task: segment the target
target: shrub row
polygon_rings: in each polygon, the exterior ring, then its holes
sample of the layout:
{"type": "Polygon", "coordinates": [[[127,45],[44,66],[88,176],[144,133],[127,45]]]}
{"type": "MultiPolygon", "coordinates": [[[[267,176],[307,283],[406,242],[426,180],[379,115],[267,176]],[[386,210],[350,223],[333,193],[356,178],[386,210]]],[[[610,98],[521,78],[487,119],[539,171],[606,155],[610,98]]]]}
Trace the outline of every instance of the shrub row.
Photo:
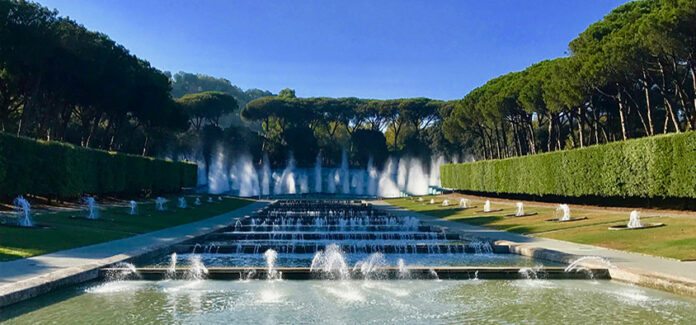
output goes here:
{"type": "Polygon", "coordinates": [[[582,196],[659,198],[669,197],[688,198],[696,198],[696,132],[655,136],[576,149],[498,160],[488,160],[469,163],[442,165],[441,170],[442,187],[481,192],[535,195],[539,196],[552,195],[577,197],[582,196]]]}
{"type": "Polygon", "coordinates": [[[0,195],[9,196],[24,194],[31,194],[65,198],[77,197],[86,193],[99,195],[128,194],[137,194],[144,190],[151,190],[155,192],[173,192],[185,187],[195,186],[197,181],[197,167],[194,163],[177,162],[84,148],[61,142],[36,140],[0,133],[0,195]]]}

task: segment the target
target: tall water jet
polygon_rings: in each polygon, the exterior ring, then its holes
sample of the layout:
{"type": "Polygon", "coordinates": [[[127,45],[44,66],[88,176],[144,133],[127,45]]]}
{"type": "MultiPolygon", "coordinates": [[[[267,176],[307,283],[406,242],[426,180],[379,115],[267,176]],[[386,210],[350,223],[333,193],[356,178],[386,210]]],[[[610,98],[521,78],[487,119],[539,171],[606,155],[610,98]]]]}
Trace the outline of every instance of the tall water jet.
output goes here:
{"type": "Polygon", "coordinates": [[[165,211],[167,208],[167,204],[168,200],[162,197],[158,197],[155,199],[156,209],[158,211],[165,211]]]}
{"type": "Polygon", "coordinates": [[[400,197],[400,191],[398,185],[394,182],[393,177],[396,172],[396,162],[391,158],[387,160],[387,161],[378,182],[378,188],[377,192],[378,196],[383,197],[400,197]]]}
{"type": "Polygon", "coordinates": [[[276,181],[274,185],[274,194],[278,195],[281,194],[296,194],[295,173],[295,160],[291,152],[286,168],[283,171],[281,175],[276,181]]]}
{"type": "Polygon", "coordinates": [[[94,220],[99,218],[98,204],[97,204],[96,200],[92,197],[84,197],[83,200],[87,205],[88,209],[88,214],[86,218],[89,219],[94,220]]]}
{"type": "Polygon", "coordinates": [[[524,205],[523,202],[517,202],[516,205],[516,209],[515,216],[520,217],[525,215],[524,209],[524,205]]]}
{"type": "Polygon", "coordinates": [[[469,200],[465,198],[461,198],[459,202],[459,208],[462,209],[467,209],[468,207],[469,200]]]}
{"type": "Polygon", "coordinates": [[[571,214],[569,206],[566,204],[560,204],[556,211],[561,215],[558,219],[560,221],[570,221],[571,219],[571,214]]]}
{"type": "Polygon", "coordinates": [[[268,159],[267,155],[264,155],[263,162],[262,170],[261,187],[261,193],[265,196],[270,195],[270,181],[271,175],[269,159],[268,159]]]}
{"type": "Polygon", "coordinates": [[[173,252],[170,256],[170,263],[167,269],[167,278],[173,278],[176,274],[177,257],[177,253],[175,252],[173,252]]]}
{"type": "Polygon", "coordinates": [[[371,156],[368,160],[367,169],[368,182],[366,192],[367,190],[367,195],[372,196],[376,196],[378,193],[378,179],[379,177],[377,169],[373,166],[373,159],[371,156]]]}
{"type": "Polygon", "coordinates": [[[354,194],[359,195],[363,195],[365,191],[365,186],[364,182],[365,176],[363,171],[361,170],[357,170],[353,172],[353,175],[351,184],[354,189],[354,194]]]}
{"type": "Polygon", "coordinates": [[[644,226],[643,225],[640,220],[640,212],[637,210],[633,210],[630,214],[630,218],[627,227],[632,229],[637,228],[641,228],[644,226]]]}
{"type": "Polygon", "coordinates": [[[349,279],[350,273],[346,262],[345,261],[345,257],[339,246],[335,244],[326,245],[325,251],[317,251],[311,263],[310,272],[316,272],[324,277],[335,280],[344,280],[349,279]]]}
{"type": "Polygon", "coordinates": [[[14,199],[13,203],[15,211],[17,216],[18,224],[21,227],[33,227],[34,224],[31,218],[31,213],[30,204],[23,196],[19,196],[14,199]]]}
{"type": "Polygon", "coordinates": [[[406,185],[407,185],[408,175],[408,164],[407,159],[402,157],[403,158],[400,158],[398,162],[397,173],[397,185],[400,191],[403,192],[407,192],[406,185]]]}
{"type": "Polygon", "coordinates": [[[239,159],[237,163],[237,171],[239,174],[237,178],[239,182],[239,190],[238,195],[242,197],[246,197],[257,196],[261,194],[258,174],[254,166],[250,156],[246,155],[242,155],[239,159]]]}
{"type": "Polygon", "coordinates": [[[225,156],[222,149],[218,148],[212,164],[208,173],[208,189],[210,193],[217,194],[230,191],[230,186],[228,168],[226,168],[226,161],[225,156]]]}
{"type": "Polygon", "coordinates": [[[410,161],[408,169],[408,177],[406,187],[406,192],[412,195],[424,195],[428,194],[428,177],[426,173],[425,175],[421,161],[413,157],[410,161]]]}
{"type": "Polygon", "coordinates": [[[397,264],[399,273],[398,277],[400,278],[398,279],[410,279],[410,271],[407,267],[403,259],[401,258],[399,258],[397,264]]]}
{"type": "Polygon", "coordinates": [[[204,279],[207,274],[208,274],[208,270],[200,259],[200,255],[192,253],[189,257],[189,266],[187,270],[187,279],[192,280],[199,280],[204,279]]]}
{"type": "Polygon", "coordinates": [[[275,271],[275,262],[277,258],[277,253],[274,249],[269,249],[265,251],[264,256],[266,260],[267,268],[267,279],[269,280],[273,280],[280,279],[281,275],[276,269],[275,271]]]}
{"type": "Polygon", "coordinates": [[[187,203],[185,197],[179,197],[178,200],[178,208],[183,209],[187,208],[187,203]]]}
{"type": "Polygon", "coordinates": [[[491,210],[491,205],[490,200],[486,200],[484,205],[483,210],[485,212],[490,212],[491,210]]]}
{"type": "Polygon", "coordinates": [[[322,191],[322,165],[321,156],[317,154],[314,170],[314,192],[317,193],[321,193],[322,191]]]}
{"type": "Polygon", "coordinates": [[[377,252],[373,253],[365,259],[357,262],[353,268],[355,270],[359,270],[363,277],[363,278],[368,280],[372,279],[376,279],[384,277],[383,270],[388,265],[382,253],[377,252]]]}
{"type": "Polygon", "coordinates": [[[340,180],[339,172],[340,171],[336,170],[334,172],[329,174],[327,186],[329,194],[330,193],[336,193],[337,188],[336,190],[337,185],[336,185],[340,180]]]}
{"type": "Polygon", "coordinates": [[[129,203],[130,208],[129,213],[129,215],[137,215],[138,212],[137,207],[137,202],[133,200],[130,200],[129,203]]]}
{"type": "Polygon", "coordinates": [[[342,158],[340,170],[341,172],[341,177],[342,193],[345,194],[350,194],[350,176],[348,160],[347,153],[345,149],[343,149],[342,154],[342,158]]]}
{"type": "Polygon", "coordinates": [[[431,158],[431,162],[430,169],[428,185],[440,187],[441,186],[440,175],[440,166],[444,165],[445,163],[445,158],[442,156],[438,156],[437,158],[433,157],[431,158]]]}
{"type": "Polygon", "coordinates": [[[310,193],[309,192],[308,175],[304,173],[300,173],[298,177],[299,192],[302,194],[310,193]]]}

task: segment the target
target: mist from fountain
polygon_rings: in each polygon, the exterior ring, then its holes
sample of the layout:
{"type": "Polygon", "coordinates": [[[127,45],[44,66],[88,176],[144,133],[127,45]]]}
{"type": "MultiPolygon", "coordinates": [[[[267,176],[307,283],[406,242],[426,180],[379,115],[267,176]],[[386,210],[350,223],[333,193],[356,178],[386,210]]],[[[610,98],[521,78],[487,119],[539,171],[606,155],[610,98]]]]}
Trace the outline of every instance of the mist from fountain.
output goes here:
{"type": "Polygon", "coordinates": [[[345,260],[345,255],[337,244],[331,244],[326,246],[324,251],[317,251],[311,263],[310,272],[314,272],[318,274],[322,277],[334,280],[346,280],[350,278],[350,274],[349,269],[345,260]]]}
{"type": "Polygon", "coordinates": [[[31,218],[31,211],[30,204],[23,196],[19,196],[14,199],[13,203],[15,212],[17,216],[18,226],[23,227],[34,227],[34,224],[31,218]]]}
{"type": "Polygon", "coordinates": [[[340,170],[341,171],[340,175],[341,175],[340,179],[342,187],[342,193],[345,194],[350,194],[350,174],[347,153],[345,149],[342,152],[342,156],[340,170]]]}
{"type": "Polygon", "coordinates": [[[322,193],[323,188],[322,187],[322,165],[321,156],[317,154],[314,170],[314,178],[315,176],[314,185],[314,192],[317,193],[322,193]]]}

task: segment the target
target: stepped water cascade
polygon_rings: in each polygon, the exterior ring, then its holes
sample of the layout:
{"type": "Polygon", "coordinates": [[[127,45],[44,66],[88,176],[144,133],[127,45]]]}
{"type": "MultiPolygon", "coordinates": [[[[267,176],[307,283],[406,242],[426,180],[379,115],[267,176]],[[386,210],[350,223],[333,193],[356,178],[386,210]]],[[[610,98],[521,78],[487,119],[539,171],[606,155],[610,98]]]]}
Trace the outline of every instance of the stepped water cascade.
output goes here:
{"type": "Polygon", "coordinates": [[[99,218],[99,210],[98,205],[96,201],[93,197],[84,197],[83,200],[87,205],[88,209],[88,214],[86,218],[88,219],[95,220],[99,218]]]}
{"type": "Polygon", "coordinates": [[[167,204],[168,200],[163,197],[157,197],[155,200],[156,210],[159,211],[163,211],[167,210],[167,204]]]}
{"type": "Polygon", "coordinates": [[[13,204],[15,212],[17,216],[17,224],[21,227],[34,227],[34,224],[31,218],[31,212],[30,203],[26,199],[21,196],[14,199],[13,204]]]}
{"type": "Polygon", "coordinates": [[[132,200],[130,200],[129,203],[129,210],[128,214],[131,215],[137,215],[138,213],[138,206],[136,201],[132,200]]]}

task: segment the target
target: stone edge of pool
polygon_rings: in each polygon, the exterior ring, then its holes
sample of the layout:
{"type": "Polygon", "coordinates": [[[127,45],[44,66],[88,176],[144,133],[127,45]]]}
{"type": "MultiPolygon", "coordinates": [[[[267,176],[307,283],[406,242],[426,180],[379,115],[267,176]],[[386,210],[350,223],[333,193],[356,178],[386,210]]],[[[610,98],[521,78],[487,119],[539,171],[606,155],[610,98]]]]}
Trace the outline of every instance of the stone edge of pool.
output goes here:
{"type": "MultiPolygon", "coordinates": [[[[115,241],[127,241],[143,235],[150,235],[160,232],[164,233],[168,230],[181,227],[192,226],[191,233],[173,238],[164,243],[156,241],[152,244],[119,254],[104,258],[85,258],[88,262],[78,266],[63,267],[27,279],[0,285],[0,309],[50,292],[65,287],[93,280],[99,278],[100,269],[110,266],[116,263],[143,258],[147,258],[166,253],[173,246],[211,233],[234,224],[234,219],[262,208],[271,202],[267,201],[257,201],[244,207],[213,217],[203,220],[122,239],[115,241]],[[199,223],[208,220],[224,217],[229,215],[230,219],[225,223],[220,223],[214,226],[202,227],[194,227],[199,223]]],[[[61,254],[60,250],[50,254],[61,254]]],[[[103,245],[111,242],[96,244],[103,245]]]]}

